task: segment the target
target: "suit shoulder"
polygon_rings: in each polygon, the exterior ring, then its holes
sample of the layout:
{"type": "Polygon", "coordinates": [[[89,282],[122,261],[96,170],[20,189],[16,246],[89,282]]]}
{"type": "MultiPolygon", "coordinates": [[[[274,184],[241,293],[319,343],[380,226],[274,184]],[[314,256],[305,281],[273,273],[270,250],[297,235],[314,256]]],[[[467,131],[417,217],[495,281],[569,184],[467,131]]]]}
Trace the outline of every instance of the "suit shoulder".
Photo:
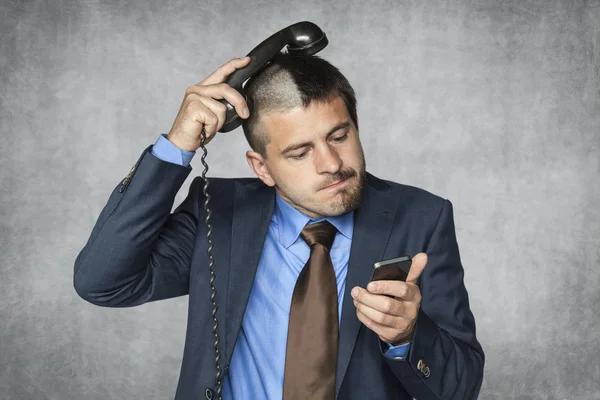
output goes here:
{"type": "Polygon", "coordinates": [[[402,196],[401,202],[402,206],[409,209],[416,208],[421,209],[425,208],[438,210],[442,208],[446,200],[445,198],[440,196],[425,189],[419,187],[378,178],[371,175],[369,178],[377,181],[376,186],[378,186],[382,189],[391,191],[395,195],[402,196]]]}
{"type": "MultiPolygon", "coordinates": [[[[261,182],[259,178],[245,177],[235,177],[231,178],[215,177],[208,177],[210,185],[214,185],[220,187],[234,186],[237,182],[238,183],[245,185],[259,184],[261,182]]],[[[193,181],[203,181],[202,176],[195,176],[193,181]]]]}
{"type": "MultiPolygon", "coordinates": [[[[209,185],[208,191],[211,195],[223,192],[228,193],[232,193],[235,191],[235,187],[239,184],[243,186],[250,187],[266,186],[259,178],[245,177],[224,178],[220,177],[208,177],[209,185]]],[[[201,190],[204,185],[204,181],[201,176],[197,176],[192,180],[192,185],[196,185],[201,190]]]]}

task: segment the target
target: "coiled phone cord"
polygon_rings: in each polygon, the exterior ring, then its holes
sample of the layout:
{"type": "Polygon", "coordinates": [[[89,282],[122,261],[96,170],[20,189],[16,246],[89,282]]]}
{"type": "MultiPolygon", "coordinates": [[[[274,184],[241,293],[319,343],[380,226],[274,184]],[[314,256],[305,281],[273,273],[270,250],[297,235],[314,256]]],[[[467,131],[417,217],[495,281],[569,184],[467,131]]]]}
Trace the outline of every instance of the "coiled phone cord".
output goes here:
{"type": "MultiPolygon", "coordinates": [[[[201,159],[204,169],[202,173],[202,178],[204,182],[203,193],[205,197],[204,208],[206,215],[205,221],[207,227],[207,231],[206,235],[208,244],[207,250],[209,261],[208,269],[211,277],[210,280],[212,311],[212,318],[214,323],[213,328],[214,341],[213,345],[215,353],[216,377],[216,399],[222,400],[221,393],[222,388],[221,375],[222,371],[219,363],[220,359],[220,352],[218,348],[220,341],[218,330],[219,325],[216,314],[218,309],[216,302],[216,289],[214,284],[215,278],[214,267],[214,259],[212,255],[213,244],[211,240],[212,227],[209,221],[211,214],[208,204],[209,204],[210,196],[207,191],[209,184],[206,174],[209,168],[205,160],[207,153],[205,145],[206,137],[206,133],[203,126],[201,134],[202,134],[200,146],[203,152],[201,159]]],[[[205,393],[206,400],[213,400],[213,392],[208,388],[205,393]]]]}

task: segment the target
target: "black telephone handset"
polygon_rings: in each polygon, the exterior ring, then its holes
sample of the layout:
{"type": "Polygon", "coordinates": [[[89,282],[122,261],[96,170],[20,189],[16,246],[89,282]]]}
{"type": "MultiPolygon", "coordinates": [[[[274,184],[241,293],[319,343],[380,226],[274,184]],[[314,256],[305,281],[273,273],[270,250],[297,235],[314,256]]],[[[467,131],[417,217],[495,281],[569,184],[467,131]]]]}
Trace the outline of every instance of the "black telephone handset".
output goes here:
{"type": "MultiPolygon", "coordinates": [[[[248,101],[242,86],[247,80],[262,70],[283,48],[287,47],[287,54],[312,55],[318,52],[327,46],[328,40],[325,34],[318,26],[311,22],[303,21],[292,25],[285,28],[267,38],[247,54],[251,59],[248,65],[236,71],[229,75],[225,82],[235,89],[248,101]]],[[[228,132],[236,128],[242,124],[242,120],[237,114],[234,108],[225,100],[220,101],[227,106],[225,122],[219,132],[228,132]]],[[[252,104],[248,104],[250,112],[252,112],[252,104]]]]}
{"type": "MultiPolygon", "coordinates": [[[[327,46],[328,40],[324,32],[315,24],[307,21],[303,21],[289,26],[272,35],[257,46],[248,54],[251,59],[248,65],[230,74],[225,82],[238,91],[245,99],[252,114],[252,105],[243,89],[243,84],[268,65],[270,61],[286,47],[288,54],[313,55],[327,46]]],[[[205,222],[207,226],[207,233],[209,266],[212,309],[213,329],[216,372],[216,398],[222,400],[221,394],[222,386],[222,371],[219,363],[220,359],[218,326],[216,297],[214,265],[211,236],[212,227],[209,222],[211,213],[209,207],[210,196],[207,191],[209,182],[206,176],[209,167],[205,161],[207,153],[205,145],[206,134],[203,128],[202,133],[201,148],[203,152],[201,159],[204,169],[202,176],[204,182],[203,193],[205,197],[204,207],[206,215],[205,222]]],[[[225,122],[219,132],[228,132],[242,125],[242,120],[237,114],[233,106],[224,99],[220,100],[227,108],[225,122]]],[[[204,397],[208,400],[213,400],[213,393],[212,389],[206,389],[204,397]]]]}

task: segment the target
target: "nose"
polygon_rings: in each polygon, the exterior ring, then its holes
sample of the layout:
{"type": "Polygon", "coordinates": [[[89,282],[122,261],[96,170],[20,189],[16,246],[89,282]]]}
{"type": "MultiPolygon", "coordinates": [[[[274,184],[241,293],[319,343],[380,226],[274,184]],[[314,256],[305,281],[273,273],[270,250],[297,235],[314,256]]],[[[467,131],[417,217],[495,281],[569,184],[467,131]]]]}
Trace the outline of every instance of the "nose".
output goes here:
{"type": "Polygon", "coordinates": [[[342,166],[342,160],[336,150],[326,143],[318,152],[317,157],[317,173],[329,173],[333,174],[338,172],[342,166]]]}

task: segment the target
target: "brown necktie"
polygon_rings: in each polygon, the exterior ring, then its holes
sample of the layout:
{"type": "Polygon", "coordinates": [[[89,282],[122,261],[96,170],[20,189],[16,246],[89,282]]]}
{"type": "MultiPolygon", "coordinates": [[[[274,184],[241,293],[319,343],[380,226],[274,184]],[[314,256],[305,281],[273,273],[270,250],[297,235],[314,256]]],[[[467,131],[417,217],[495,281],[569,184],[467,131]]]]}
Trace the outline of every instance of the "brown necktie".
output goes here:
{"type": "Polygon", "coordinates": [[[301,233],[302,237],[310,247],[310,257],[297,279],[292,300],[289,322],[284,379],[283,400],[333,400],[335,396],[335,380],[338,340],[338,306],[336,278],[329,252],[337,231],[333,225],[326,221],[305,226],[301,233]]]}

